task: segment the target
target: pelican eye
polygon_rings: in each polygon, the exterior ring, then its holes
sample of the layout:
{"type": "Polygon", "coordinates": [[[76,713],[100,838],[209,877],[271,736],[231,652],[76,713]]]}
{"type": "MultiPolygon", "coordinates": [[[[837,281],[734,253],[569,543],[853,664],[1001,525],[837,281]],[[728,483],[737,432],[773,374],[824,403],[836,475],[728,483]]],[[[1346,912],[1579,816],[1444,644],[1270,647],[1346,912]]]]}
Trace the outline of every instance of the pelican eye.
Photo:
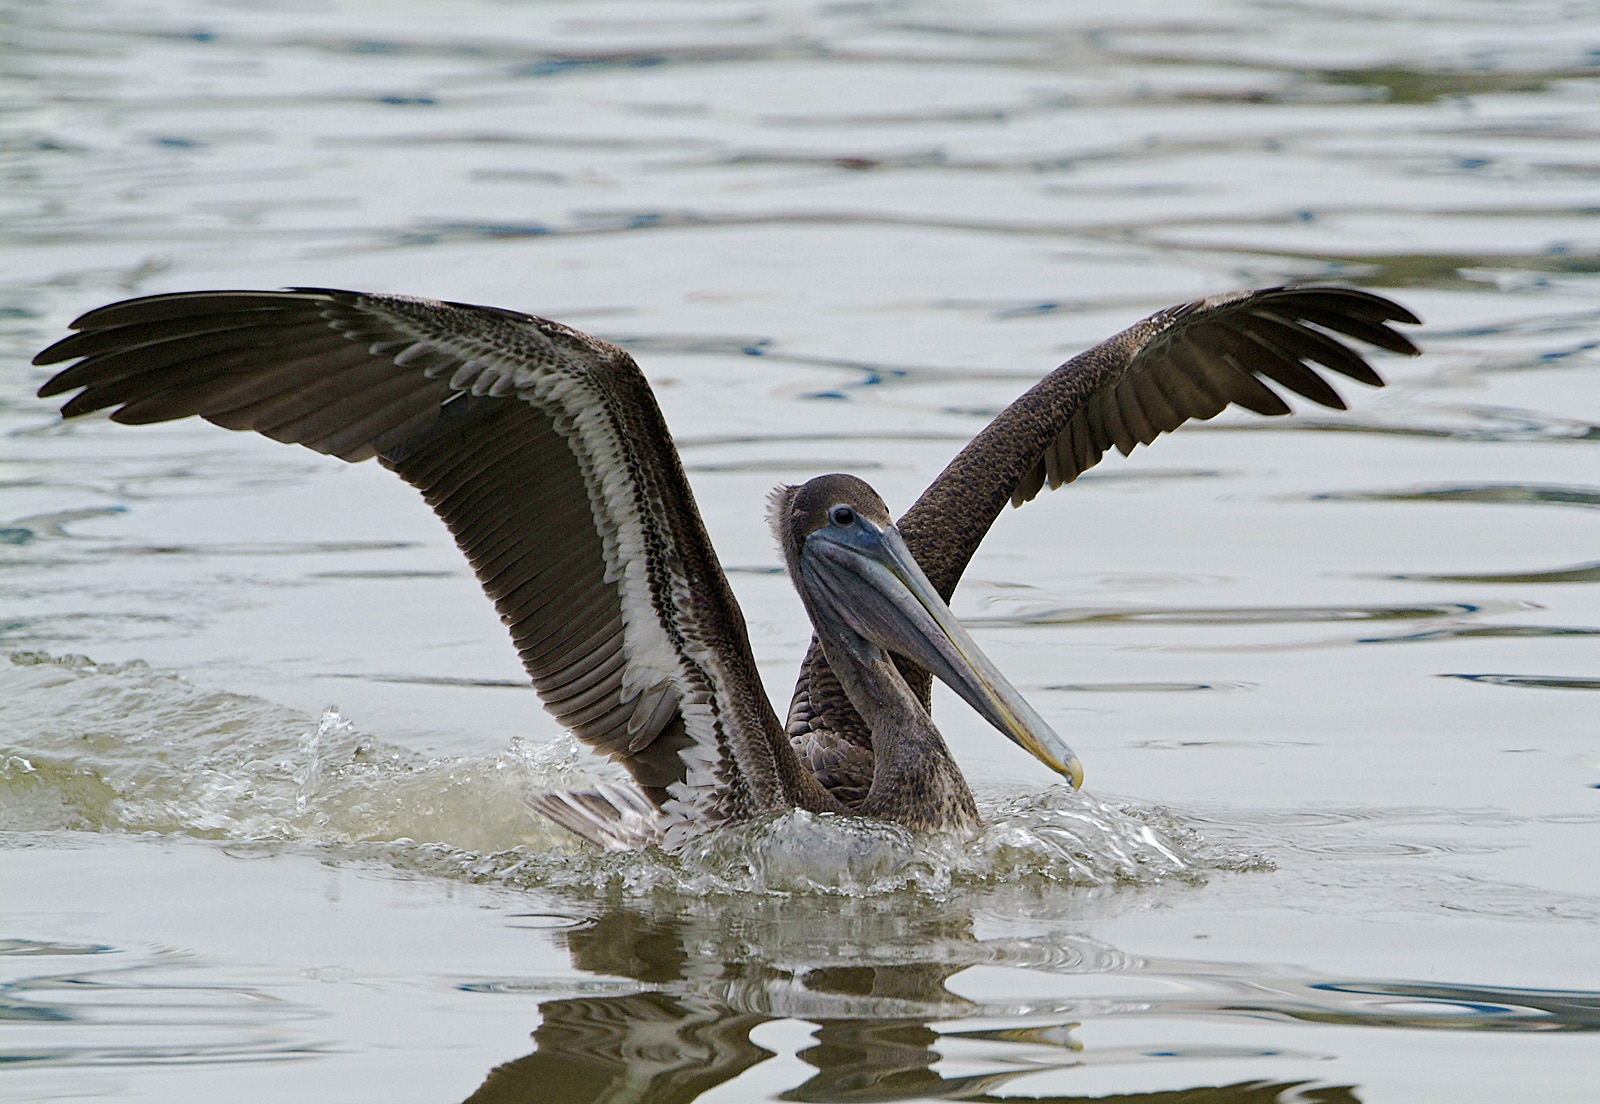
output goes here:
{"type": "Polygon", "coordinates": [[[846,505],[837,505],[829,510],[829,519],[835,525],[841,527],[850,527],[856,520],[856,512],[850,507],[846,505]]]}

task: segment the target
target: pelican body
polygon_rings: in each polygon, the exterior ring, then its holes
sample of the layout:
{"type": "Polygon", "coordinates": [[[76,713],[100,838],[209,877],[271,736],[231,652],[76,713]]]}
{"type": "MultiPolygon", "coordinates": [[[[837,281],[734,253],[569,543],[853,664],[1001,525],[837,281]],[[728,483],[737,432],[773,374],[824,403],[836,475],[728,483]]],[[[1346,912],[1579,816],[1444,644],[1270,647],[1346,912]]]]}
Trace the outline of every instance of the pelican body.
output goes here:
{"type": "Polygon", "coordinates": [[[1325,406],[1345,407],[1318,367],[1379,387],[1383,380],[1340,336],[1409,356],[1417,349],[1389,324],[1418,322],[1405,308],[1373,294],[1342,288],[1278,288],[1221,295],[1161,311],[1062,365],[1003,411],[952,462],[897,524],[872,488],[851,475],[831,474],[773,492],[769,519],[815,632],[784,724],[763,693],[742,615],[712,548],[669,432],[644,375],[624,350],[555,322],[507,310],[399,296],[300,287],[283,291],[200,291],[130,299],[86,313],[35,364],[76,360],[40,388],[41,398],[79,390],[62,408],[64,418],[110,408],[112,421],[141,424],[197,415],[227,429],[251,430],[354,462],[374,457],[418,489],[449,528],[500,615],[546,708],[586,744],[626,766],[634,783],[530,797],[532,808],[602,848],[676,847],[717,826],[791,808],[888,820],[916,831],[972,832],[979,819],[970,789],[929,716],[931,677],[939,677],[993,726],[1078,787],[1084,775],[1077,757],[991,664],[946,606],[969,560],[1000,510],[1074,479],[1114,446],[1124,454],[1191,419],[1209,419],[1233,403],[1268,416],[1290,411],[1264,378],[1325,406]]]}

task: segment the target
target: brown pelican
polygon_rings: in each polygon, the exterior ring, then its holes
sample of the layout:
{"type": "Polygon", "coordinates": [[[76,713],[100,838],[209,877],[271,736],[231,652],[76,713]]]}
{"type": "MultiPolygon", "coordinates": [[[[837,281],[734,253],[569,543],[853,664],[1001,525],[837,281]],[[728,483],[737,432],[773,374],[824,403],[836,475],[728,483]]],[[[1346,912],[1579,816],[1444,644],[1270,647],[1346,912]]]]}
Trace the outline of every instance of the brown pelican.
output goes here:
{"type": "Polygon", "coordinates": [[[78,359],[39,389],[42,398],[81,388],[61,409],[66,418],[112,407],[111,420],[138,425],[194,415],[357,462],[374,456],[418,489],[449,528],[505,622],[544,705],[581,740],[627,767],[637,787],[603,784],[586,793],[540,795],[529,804],[577,834],[606,847],[677,846],[711,827],[788,808],[879,817],[918,830],[971,830],[978,816],[968,787],[928,715],[931,671],[994,725],[1078,787],[1083,773],[1075,755],[984,657],[945,604],[999,510],[1074,479],[1114,446],[1124,454],[1191,419],[1210,419],[1232,403],[1269,416],[1290,411],[1262,377],[1327,407],[1345,406],[1312,364],[1378,387],[1383,380],[1334,333],[1407,355],[1417,349],[1388,323],[1419,321],[1396,303],[1359,290],[1319,287],[1224,294],[1159,312],[1064,364],[1004,410],[950,464],[896,526],[878,495],[855,477],[831,474],[773,493],[771,523],[816,632],[784,726],[764,695],[741,614],[711,546],[669,433],[645,377],[624,350],[557,323],[507,310],[398,296],[320,289],[175,293],[128,300],[90,311],[72,324],[76,332],[37,355],[36,365],[78,359]]]}

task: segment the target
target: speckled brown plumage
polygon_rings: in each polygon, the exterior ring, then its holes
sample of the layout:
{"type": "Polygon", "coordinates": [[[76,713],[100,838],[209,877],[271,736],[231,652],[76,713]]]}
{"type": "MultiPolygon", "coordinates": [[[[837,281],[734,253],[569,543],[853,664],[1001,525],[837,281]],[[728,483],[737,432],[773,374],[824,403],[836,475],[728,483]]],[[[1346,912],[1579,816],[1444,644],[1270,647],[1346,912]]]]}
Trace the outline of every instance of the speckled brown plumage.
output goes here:
{"type": "MultiPolygon", "coordinates": [[[[1364,360],[1331,334],[1346,335],[1398,354],[1416,355],[1416,347],[1387,323],[1418,323],[1416,316],[1388,299],[1350,288],[1279,288],[1224,294],[1163,310],[1066,362],[1005,408],[951,462],[897,523],[904,540],[942,597],[948,601],[976,549],[1007,502],[1021,506],[1048,484],[1052,489],[1074,480],[1114,446],[1124,454],[1191,419],[1210,419],[1232,403],[1266,416],[1288,414],[1291,408],[1261,380],[1261,376],[1325,406],[1343,410],[1346,404],[1313,367],[1313,363],[1373,387],[1384,381],[1364,360]]],[[[803,662],[786,732],[804,760],[813,748],[830,750],[822,762],[848,762],[847,794],[870,785],[863,759],[848,750],[866,746],[864,724],[831,673],[815,637],[803,662]]],[[[931,676],[902,658],[896,662],[924,706],[931,702],[931,676]]]]}
{"type": "Polygon", "coordinates": [[[780,487],[771,496],[769,521],[785,557],[787,567],[817,632],[817,644],[829,657],[807,699],[816,711],[806,737],[791,742],[827,792],[859,815],[895,822],[915,831],[951,830],[968,833],[979,825],[976,803],[964,778],[928,713],[890,654],[873,648],[859,653],[840,642],[849,626],[835,623],[816,593],[805,582],[801,565],[802,551],[812,534],[829,526],[830,515],[842,506],[880,526],[894,527],[887,508],[874,490],[855,476],[836,474],[813,478],[801,487],[780,487]],[[863,743],[845,739],[816,723],[834,715],[851,724],[840,708],[847,705],[856,719],[851,729],[863,743]]]}
{"type": "MultiPolygon", "coordinates": [[[[677,845],[712,826],[791,807],[883,817],[916,828],[970,828],[977,820],[970,792],[928,716],[929,675],[908,661],[867,655],[842,677],[817,639],[807,653],[786,726],[763,694],[741,614],[705,531],[670,435],[645,379],[625,351],[554,322],[498,308],[322,289],[279,292],[191,292],[129,300],[89,312],[35,363],[75,362],[41,387],[41,397],[82,389],[61,408],[67,417],[110,408],[112,421],[143,424],[195,415],[353,461],[376,457],[419,489],[453,534],[503,619],[544,704],[580,738],[630,769],[638,790],[601,783],[593,793],[537,797],[540,812],[603,846],[677,845]]],[[[1388,324],[1417,320],[1389,300],[1345,288],[1302,288],[1228,294],[1161,311],[1063,365],[1003,411],[949,465],[898,524],[906,547],[946,601],[1000,509],[1075,478],[1114,446],[1124,453],[1191,418],[1210,418],[1232,403],[1268,415],[1289,412],[1265,379],[1327,406],[1344,406],[1313,364],[1376,386],[1382,381],[1336,334],[1404,354],[1416,349],[1388,324]]],[[[868,487],[843,475],[812,482],[873,512],[889,515],[868,487]]]]}
{"type": "MultiPolygon", "coordinates": [[[[75,321],[76,332],[38,355],[38,364],[81,358],[41,387],[42,397],[82,388],[62,409],[68,417],[110,407],[113,421],[138,424],[196,415],[231,429],[249,429],[355,462],[375,456],[418,489],[450,529],[505,623],[545,706],[585,742],[623,763],[663,818],[637,818],[630,844],[791,807],[840,809],[795,758],[760,684],[741,614],[706,534],[668,430],[646,380],[626,352],[555,322],[493,308],[320,289],[285,292],[201,292],[149,297],[103,307],[75,321]]],[[[576,831],[589,826],[582,809],[572,809],[576,831]]]]}
{"type": "Polygon", "coordinates": [[[849,808],[856,809],[869,791],[873,775],[870,731],[848,699],[838,679],[821,655],[820,645],[813,639],[800,675],[786,721],[786,731],[801,762],[827,791],[849,808]]]}

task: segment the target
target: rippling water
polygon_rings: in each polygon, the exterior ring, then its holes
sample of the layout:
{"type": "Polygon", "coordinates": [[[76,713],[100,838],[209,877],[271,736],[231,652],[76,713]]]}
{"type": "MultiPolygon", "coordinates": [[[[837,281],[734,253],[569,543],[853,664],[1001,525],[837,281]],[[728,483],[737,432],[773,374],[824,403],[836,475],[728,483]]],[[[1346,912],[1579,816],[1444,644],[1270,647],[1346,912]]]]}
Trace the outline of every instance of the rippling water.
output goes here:
{"type": "Polygon", "coordinates": [[[1590,1101],[1600,1071],[1600,774],[1595,526],[1600,244],[1600,9],[1581,3],[1148,4],[721,3],[89,3],[0,7],[0,799],[0,1095],[7,1100],[368,1098],[503,1101],[1137,1100],[1151,1104],[1462,1100],[1590,1101]],[[1086,761],[1089,790],[1066,793],[948,694],[935,707],[990,826],[967,847],[799,814],[738,829],[679,857],[594,855],[525,813],[524,795],[607,772],[541,713],[496,619],[440,525],[389,475],[199,425],[59,424],[26,361],[81,310],[127,295],[201,287],[311,285],[401,291],[529,309],[629,346],[659,392],[776,699],[784,702],[809,631],[760,516],[769,487],[832,469],[860,472],[902,510],[985,420],[1055,363],[1157,308],[1215,290],[1331,279],[1395,295],[1425,318],[1423,359],[1374,358],[1390,388],[1345,388],[1350,410],[1192,426],[1000,519],[954,602],[985,648],[1086,761]]]}

